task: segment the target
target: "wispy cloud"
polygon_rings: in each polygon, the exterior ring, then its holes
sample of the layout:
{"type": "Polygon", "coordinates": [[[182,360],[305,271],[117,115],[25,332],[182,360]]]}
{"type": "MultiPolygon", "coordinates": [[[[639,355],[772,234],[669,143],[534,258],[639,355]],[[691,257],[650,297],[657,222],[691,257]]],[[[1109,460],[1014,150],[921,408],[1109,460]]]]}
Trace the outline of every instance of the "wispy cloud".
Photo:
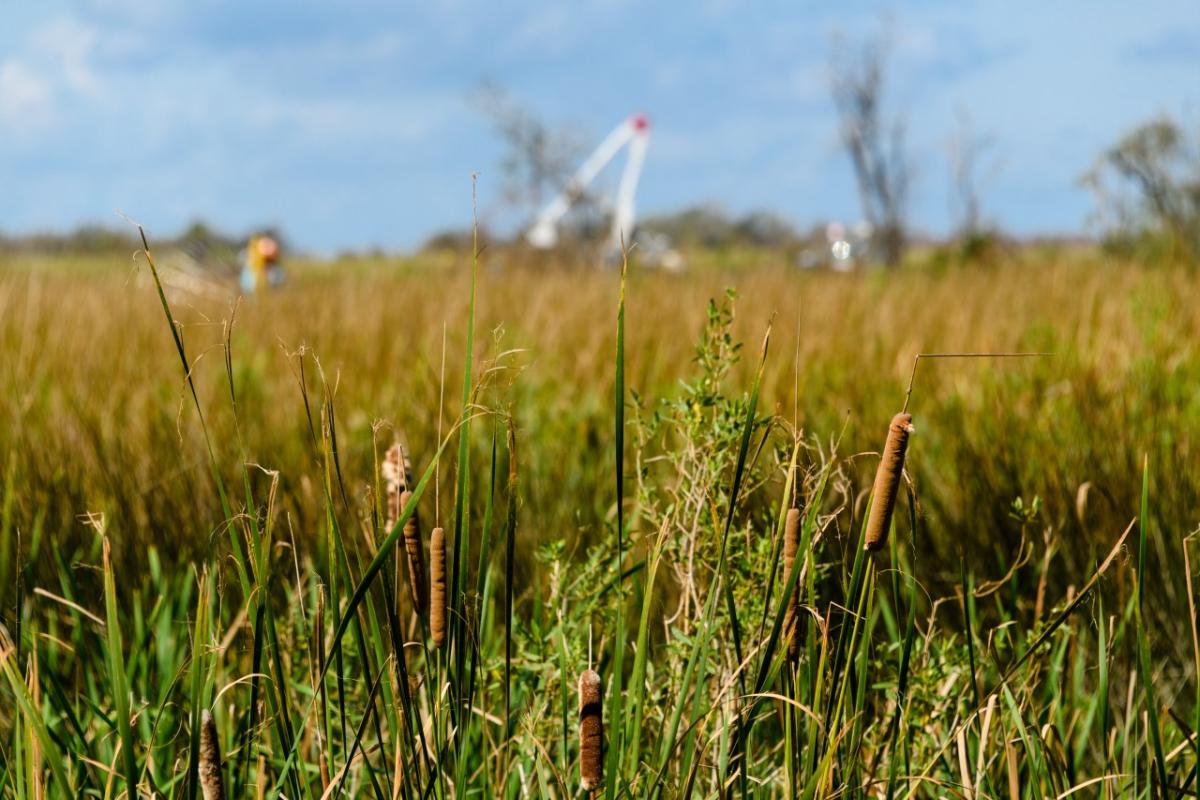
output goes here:
{"type": "Polygon", "coordinates": [[[30,50],[39,54],[58,77],[62,86],[69,91],[92,98],[99,97],[102,93],[101,82],[92,64],[93,57],[100,35],[95,28],[71,17],[62,17],[53,20],[34,31],[30,38],[30,50]]]}
{"type": "Polygon", "coordinates": [[[0,127],[16,134],[27,134],[50,123],[53,115],[53,88],[50,82],[22,60],[11,58],[0,63],[0,127]]]}
{"type": "Polygon", "coordinates": [[[53,18],[35,27],[12,55],[0,62],[0,127],[18,135],[27,135],[48,129],[61,121],[65,110],[70,106],[102,99],[103,83],[92,61],[101,36],[95,28],[73,17],[62,16],[53,18]]]}
{"type": "Polygon", "coordinates": [[[1181,28],[1175,27],[1165,30],[1153,37],[1136,43],[1124,49],[1123,53],[1126,58],[1133,61],[1148,62],[1200,62],[1200,27],[1193,26],[1181,28]]]}

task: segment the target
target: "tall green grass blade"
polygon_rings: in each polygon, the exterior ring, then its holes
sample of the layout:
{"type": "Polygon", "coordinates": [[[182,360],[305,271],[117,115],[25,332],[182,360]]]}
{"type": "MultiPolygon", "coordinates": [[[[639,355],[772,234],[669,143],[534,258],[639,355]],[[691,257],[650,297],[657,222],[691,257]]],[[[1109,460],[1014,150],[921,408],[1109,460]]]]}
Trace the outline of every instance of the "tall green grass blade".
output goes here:
{"type": "Polygon", "coordinates": [[[644,710],[645,678],[648,658],[650,618],[653,601],[655,581],[664,548],[670,518],[664,520],[662,528],[655,542],[642,592],[642,606],[638,631],[634,665],[630,686],[631,695],[626,738],[631,750],[628,765],[631,784],[640,766],[641,733],[644,710]]]}
{"type": "MultiPolygon", "coordinates": [[[[481,532],[479,557],[476,576],[476,599],[474,615],[474,624],[479,641],[486,641],[489,637],[484,625],[490,596],[489,586],[494,508],[494,500],[496,492],[498,441],[496,428],[493,424],[490,450],[488,486],[481,532]]],[[[468,704],[475,704],[478,668],[480,657],[480,647],[472,646],[470,652],[470,665],[465,699],[468,704]]],[[[456,761],[456,785],[465,785],[467,778],[467,758],[459,757],[456,761]]],[[[489,787],[486,783],[491,774],[485,769],[482,774],[485,792],[489,787]]]]}
{"type": "Polygon", "coordinates": [[[105,625],[107,637],[109,672],[118,732],[121,744],[123,776],[130,798],[138,794],[138,771],[136,757],[136,744],[131,725],[130,699],[131,693],[125,670],[125,656],[120,623],[120,613],[117,601],[114,572],[112,568],[109,543],[106,536],[103,540],[103,571],[106,614],[105,625]]]}
{"type": "MultiPolygon", "coordinates": [[[[359,750],[370,719],[374,715],[379,689],[384,677],[384,671],[381,671],[371,687],[367,700],[365,713],[356,730],[347,752],[346,759],[346,766],[337,773],[326,795],[335,797],[340,794],[339,790],[344,780],[350,766],[354,762],[359,750]]],[[[366,771],[374,785],[377,796],[381,796],[380,790],[374,778],[374,771],[368,767],[366,771]]],[[[278,795],[281,785],[277,783],[272,793],[278,795]]]]}
{"type": "Polygon", "coordinates": [[[1139,524],[1137,584],[1137,602],[1135,608],[1136,646],[1138,670],[1142,682],[1154,759],[1160,791],[1165,791],[1168,786],[1165,755],[1161,737],[1158,708],[1155,696],[1153,675],[1150,664],[1149,643],[1143,616],[1144,585],[1146,580],[1145,563],[1148,521],[1149,469],[1147,457],[1144,463],[1139,524]]]}
{"type": "MultiPolygon", "coordinates": [[[[171,310],[144,230],[139,224],[138,231],[143,247],[143,253],[150,268],[152,277],[161,306],[168,323],[176,349],[200,424],[208,455],[211,473],[218,491],[219,497],[226,522],[232,522],[234,515],[220,470],[216,454],[207,426],[192,373],[192,365],[188,358],[180,330],[171,310]]],[[[244,597],[250,597],[250,582],[242,567],[243,559],[240,544],[230,524],[230,540],[238,569],[244,597]]]]}
{"type": "Polygon", "coordinates": [[[964,634],[967,645],[968,660],[970,672],[969,676],[974,707],[979,708],[981,704],[978,683],[974,641],[973,606],[972,598],[973,594],[972,583],[968,575],[964,556],[960,561],[960,581],[965,630],[964,634]]]}
{"type": "MultiPolygon", "coordinates": [[[[898,670],[896,707],[891,724],[888,745],[888,772],[886,798],[890,800],[894,799],[900,761],[895,754],[896,744],[901,722],[908,709],[908,690],[912,651],[916,636],[916,581],[913,575],[908,575],[908,612],[903,646],[898,670]]],[[[913,512],[914,524],[915,530],[915,512],[913,512]]]]}
{"type": "MultiPolygon", "coordinates": [[[[703,685],[703,669],[699,666],[706,656],[706,645],[709,635],[709,625],[714,615],[716,594],[712,593],[706,601],[697,631],[693,635],[693,640],[678,692],[678,698],[661,742],[658,764],[658,781],[666,774],[671,753],[676,749],[680,723],[688,704],[689,697],[694,691],[696,699],[692,706],[698,710],[700,693],[699,689],[694,687],[703,685]],[[698,671],[701,675],[700,680],[695,679],[698,671]]],[[[699,716],[698,712],[694,712],[692,720],[688,728],[688,740],[691,741],[691,730],[699,716]]],[[[690,760],[690,756],[686,755],[681,759],[681,769],[686,772],[686,763],[690,760]]],[[[655,798],[661,790],[660,785],[656,784],[650,792],[655,798]]]]}
{"type": "Polygon", "coordinates": [[[189,765],[187,779],[187,798],[196,798],[198,785],[199,743],[202,711],[207,707],[204,688],[208,671],[204,653],[209,638],[208,615],[208,577],[206,571],[200,577],[192,639],[192,652],[190,668],[191,718],[191,729],[189,743],[189,765]]]}
{"type": "MultiPolygon", "coordinates": [[[[477,285],[479,257],[478,222],[473,225],[473,240],[469,298],[464,349],[463,383],[461,396],[459,441],[456,468],[456,484],[450,591],[449,646],[454,658],[454,668],[450,683],[451,711],[455,726],[457,747],[461,746],[466,727],[461,721],[470,715],[469,700],[463,697],[466,656],[471,647],[469,632],[465,624],[465,587],[467,583],[469,544],[466,540],[469,536],[470,486],[470,430],[477,285]]],[[[475,197],[475,178],[471,189],[475,197]]]]}
{"type": "Polygon", "coordinates": [[[15,490],[17,455],[15,448],[9,452],[5,474],[2,504],[0,508],[0,609],[4,608],[4,598],[10,585],[11,554],[16,553],[16,547],[13,541],[13,506],[15,499],[15,490]]]}
{"type": "Polygon", "coordinates": [[[514,615],[513,599],[514,595],[515,551],[517,515],[518,483],[515,424],[510,419],[507,432],[508,452],[507,512],[505,531],[505,633],[504,680],[504,774],[507,775],[510,763],[509,748],[513,734],[511,717],[512,705],[511,691],[512,685],[512,662],[513,640],[512,622],[514,615]]]}
{"type": "Polygon", "coordinates": [[[623,717],[623,662],[627,634],[624,614],[625,596],[622,575],[624,559],[624,448],[625,422],[625,330],[626,286],[628,267],[628,253],[624,250],[620,280],[620,289],[616,325],[616,349],[614,363],[614,428],[615,439],[614,470],[616,514],[617,559],[616,564],[616,628],[613,632],[614,650],[609,696],[610,718],[619,724],[609,725],[610,737],[605,767],[605,798],[613,800],[617,797],[618,777],[625,754],[623,736],[625,727],[618,723],[623,717]]]}
{"type": "MultiPolygon", "coordinates": [[[[0,669],[4,674],[17,704],[19,714],[23,716],[31,731],[31,738],[35,737],[42,749],[45,760],[49,765],[54,780],[63,796],[74,796],[77,790],[68,780],[64,767],[66,763],[42,716],[41,710],[35,703],[29,689],[21,675],[16,660],[16,648],[0,635],[0,669]]],[[[15,774],[19,781],[22,773],[18,765],[22,763],[21,754],[18,750],[13,759],[15,774]]],[[[14,724],[13,729],[14,741],[20,743],[22,738],[14,724]]]]}
{"type": "Polygon", "coordinates": [[[1101,722],[1100,726],[1102,763],[1105,768],[1109,767],[1110,756],[1108,740],[1109,718],[1109,681],[1107,620],[1104,613],[1103,592],[1097,592],[1098,634],[1098,679],[1097,698],[1100,705],[1101,722]]]}

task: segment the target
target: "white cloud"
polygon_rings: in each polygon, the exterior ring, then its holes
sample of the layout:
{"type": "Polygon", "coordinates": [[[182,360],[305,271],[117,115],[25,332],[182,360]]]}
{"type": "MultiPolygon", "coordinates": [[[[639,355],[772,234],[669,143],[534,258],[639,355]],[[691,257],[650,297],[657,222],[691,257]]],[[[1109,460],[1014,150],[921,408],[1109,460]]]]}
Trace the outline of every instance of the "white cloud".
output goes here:
{"type": "Polygon", "coordinates": [[[101,95],[102,83],[91,62],[100,38],[99,32],[93,27],[71,17],[63,17],[51,21],[34,31],[29,40],[29,51],[37,54],[56,70],[58,82],[64,87],[76,93],[95,98],[101,95]]]}
{"type": "MultiPolygon", "coordinates": [[[[15,53],[0,63],[0,127],[14,133],[26,135],[44,130],[60,122],[63,113],[80,100],[98,100],[104,97],[104,82],[93,64],[94,56],[102,40],[99,30],[72,17],[57,17],[30,31],[15,53]]],[[[120,44],[120,37],[115,37],[114,43],[120,44]]]]}
{"type": "Polygon", "coordinates": [[[897,54],[903,59],[909,59],[916,62],[926,62],[936,60],[943,52],[947,45],[952,43],[940,38],[931,27],[917,26],[911,23],[899,27],[890,22],[887,27],[891,32],[897,54]]]}
{"type": "Polygon", "coordinates": [[[52,115],[53,90],[49,82],[22,60],[9,59],[0,64],[0,128],[7,128],[17,133],[27,133],[37,130],[49,122],[52,115]]]}
{"type": "Polygon", "coordinates": [[[416,145],[426,140],[451,121],[460,104],[457,100],[432,96],[392,99],[385,103],[371,100],[326,97],[284,99],[259,96],[248,101],[249,110],[243,112],[248,126],[263,132],[280,128],[297,130],[303,138],[314,137],[320,141],[335,143],[386,135],[398,145],[416,145]]]}
{"type": "Polygon", "coordinates": [[[510,54],[518,54],[533,50],[560,54],[569,51],[576,39],[579,29],[578,10],[570,6],[556,6],[547,8],[536,9],[522,19],[504,44],[504,51],[510,54]]]}
{"type": "Polygon", "coordinates": [[[793,99],[803,104],[813,104],[828,103],[830,95],[830,76],[828,66],[824,63],[813,63],[800,66],[791,70],[787,77],[788,86],[793,99]]]}

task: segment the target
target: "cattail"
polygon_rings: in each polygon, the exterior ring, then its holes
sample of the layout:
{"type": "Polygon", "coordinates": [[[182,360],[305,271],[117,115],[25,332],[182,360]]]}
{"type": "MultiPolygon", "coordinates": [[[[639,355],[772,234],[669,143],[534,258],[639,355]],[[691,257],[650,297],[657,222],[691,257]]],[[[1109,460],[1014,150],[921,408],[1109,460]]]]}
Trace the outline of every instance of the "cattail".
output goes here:
{"type": "MultiPolygon", "coordinates": [[[[785,604],[784,634],[788,643],[788,657],[793,662],[798,661],[800,652],[800,640],[797,629],[800,610],[800,597],[799,586],[795,585],[788,596],[785,604]]],[[[791,574],[799,548],[799,541],[801,514],[799,508],[788,508],[785,522],[783,547],[784,563],[783,579],[785,584],[791,574]]]]}
{"type": "Polygon", "coordinates": [[[398,441],[387,452],[380,468],[386,487],[385,529],[391,531],[399,518],[403,505],[401,496],[403,491],[411,486],[413,480],[411,463],[401,445],[398,441]]]}
{"type": "Polygon", "coordinates": [[[891,421],[885,445],[875,478],[870,511],[867,525],[864,550],[874,551],[884,547],[890,527],[898,490],[903,471],[905,454],[909,434],[914,430],[911,415],[903,412],[895,415],[891,421]]]}
{"type": "Polygon", "coordinates": [[[446,572],[445,567],[446,553],[444,529],[440,526],[434,528],[431,534],[430,551],[430,631],[434,648],[441,648],[445,641],[446,629],[446,572]]]}
{"type": "MultiPolygon", "coordinates": [[[[424,615],[428,609],[428,597],[426,591],[426,575],[424,551],[417,511],[415,507],[403,527],[403,537],[407,558],[411,591],[414,606],[420,615],[424,615]]],[[[412,492],[405,490],[400,497],[400,508],[406,507],[412,499],[412,492]]]]}
{"type": "Polygon", "coordinates": [[[597,672],[589,668],[579,676],[579,701],[580,775],[582,788],[590,791],[600,788],[602,781],[602,745],[603,735],[601,679],[597,672]]]}
{"type": "Polygon", "coordinates": [[[204,800],[224,800],[225,794],[217,729],[211,713],[206,709],[202,712],[200,733],[198,775],[204,800]]]}

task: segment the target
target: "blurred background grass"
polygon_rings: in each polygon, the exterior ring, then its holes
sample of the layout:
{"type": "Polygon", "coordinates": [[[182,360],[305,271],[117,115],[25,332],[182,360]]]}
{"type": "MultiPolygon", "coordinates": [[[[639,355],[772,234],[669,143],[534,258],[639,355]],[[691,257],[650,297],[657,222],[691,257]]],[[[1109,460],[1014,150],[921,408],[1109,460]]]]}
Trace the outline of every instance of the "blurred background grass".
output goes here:
{"type": "MultiPolygon", "coordinates": [[[[1049,351],[1054,356],[1034,360],[922,362],[911,406],[917,430],[907,463],[929,526],[925,568],[953,583],[965,547],[980,568],[994,562],[999,578],[1021,549],[1013,502],[1041,499],[1037,525],[1053,539],[1066,575],[1087,573],[1136,512],[1142,459],[1148,456],[1153,477],[1152,531],[1181,536],[1195,528],[1198,491],[1193,444],[1200,429],[1197,287],[1190,271],[1133,265],[1084,247],[1043,253],[1029,247],[1000,268],[951,268],[931,257],[890,273],[803,273],[748,255],[697,265],[687,277],[635,273],[629,287],[627,383],[649,406],[676,393],[679,380],[691,373],[708,301],[735,289],[733,334],[753,352],[772,318],[774,330],[761,408],[796,422],[823,441],[840,438],[840,454],[875,452],[903,396],[914,353],[937,351],[1049,351]]],[[[140,564],[150,543],[170,562],[208,555],[221,517],[200,436],[146,267],[120,258],[10,258],[0,279],[0,452],[12,493],[11,526],[27,535],[38,528],[65,548],[94,539],[80,515],[104,512],[119,561],[140,564]]],[[[206,417],[231,483],[236,475],[234,417],[223,375],[223,328],[234,315],[231,358],[240,428],[251,462],[281,473],[279,503],[297,537],[314,537],[322,511],[321,479],[299,382],[301,362],[308,392],[320,394],[322,373],[334,394],[339,452],[348,491],[363,499],[374,481],[373,447],[384,450],[397,430],[421,469],[436,445],[443,330],[450,409],[461,370],[467,266],[450,259],[297,263],[286,289],[240,303],[180,297],[172,301],[191,355],[206,417]]],[[[565,268],[523,269],[486,256],[481,276],[477,359],[492,372],[484,403],[512,409],[520,429],[526,545],[586,536],[606,514],[613,430],[611,421],[614,274],[565,268]]],[[[876,461],[862,457],[848,475],[861,502],[876,461]]],[[[733,388],[749,386],[750,356],[727,378],[733,388]]],[[[476,441],[484,458],[490,431],[479,425],[476,441]]],[[[444,516],[454,500],[445,485],[440,497],[444,516]]]]}

